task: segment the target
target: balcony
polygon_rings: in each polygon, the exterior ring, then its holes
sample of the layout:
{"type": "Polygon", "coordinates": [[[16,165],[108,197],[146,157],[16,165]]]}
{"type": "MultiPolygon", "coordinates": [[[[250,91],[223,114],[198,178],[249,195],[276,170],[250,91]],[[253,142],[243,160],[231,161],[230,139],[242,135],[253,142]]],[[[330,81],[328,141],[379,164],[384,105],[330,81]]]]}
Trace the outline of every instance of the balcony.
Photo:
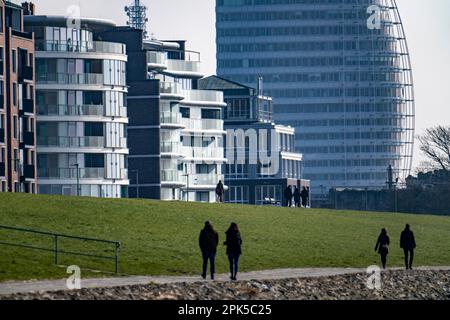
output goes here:
{"type": "Polygon", "coordinates": [[[169,60],[171,59],[167,60],[167,66],[168,72],[178,74],[183,74],[188,75],[197,76],[201,77],[200,70],[200,62],[196,61],[174,60],[169,60]]]}
{"type": "Polygon", "coordinates": [[[186,130],[203,131],[211,130],[214,131],[224,131],[224,122],[223,120],[215,119],[196,119],[182,118],[181,122],[186,128],[186,130]]]}
{"type": "Polygon", "coordinates": [[[167,69],[167,60],[165,54],[161,52],[154,52],[150,51],[148,52],[147,53],[147,62],[150,69],[163,69],[161,70],[167,69]]]}
{"type": "Polygon", "coordinates": [[[37,109],[38,109],[38,115],[45,116],[104,116],[105,112],[105,107],[102,105],[39,105],[37,109]]]}
{"type": "Polygon", "coordinates": [[[225,106],[223,92],[219,91],[207,90],[186,90],[185,94],[186,98],[187,101],[206,103],[225,106]]]}
{"type": "Polygon", "coordinates": [[[22,113],[27,113],[34,114],[34,100],[32,99],[22,99],[22,107],[21,109],[22,113]]]}
{"type": "Polygon", "coordinates": [[[36,177],[35,170],[35,166],[33,165],[23,165],[23,169],[22,176],[23,179],[35,179],[36,177]]]}
{"type": "Polygon", "coordinates": [[[183,155],[188,158],[205,159],[224,159],[224,149],[222,148],[198,147],[183,147],[183,155]]]}
{"type": "Polygon", "coordinates": [[[53,74],[41,74],[37,80],[37,84],[51,84],[74,85],[104,85],[104,78],[103,74],[97,73],[85,73],[73,74],[61,73],[53,74]]]}
{"type": "Polygon", "coordinates": [[[179,182],[180,178],[179,172],[176,170],[162,170],[161,173],[161,182],[179,182]]]}
{"type": "Polygon", "coordinates": [[[105,141],[104,137],[92,137],[94,136],[86,137],[74,137],[61,136],[57,137],[38,137],[38,146],[43,147],[68,148],[105,148],[105,141]]]}
{"type": "Polygon", "coordinates": [[[79,53],[90,52],[103,53],[122,54],[126,54],[126,45],[119,43],[108,42],[76,41],[48,41],[36,40],[36,51],[57,52],[74,52],[79,53]]]}
{"type": "Polygon", "coordinates": [[[5,132],[4,128],[1,128],[0,131],[0,143],[5,143],[5,132]]]}
{"type": "Polygon", "coordinates": [[[23,66],[19,68],[19,82],[28,81],[33,81],[34,77],[34,72],[33,67],[29,66],[23,66]]]}
{"type": "Polygon", "coordinates": [[[195,175],[190,175],[189,178],[189,186],[213,186],[215,187],[218,183],[220,181],[224,181],[224,176],[215,174],[197,174],[195,175]]]}
{"type": "Polygon", "coordinates": [[[33,132],[26,131],[22,133],[22,143],[25,145],[30,146],[34,146],[35,144],[35,133],[33,132]]]}
{"type": "Polygon", "coordinates": [[[103,179],[105,176],[105,168],[78,168],[80,169],[74,168],[38,168],[38,177],[41,179],[70,179],[70,180],[79,178],[80,179],[103,179]]]}
{"type": "Polygon", "coordinates": [[[173,125],[177,126],[181,125],[182,119],[181,113],[169,112],[162,112],[160,115],[160,123],[163,125],[173,125]]]}
{"type": "Polygon", "coordinates": [[[6,175],[5,163],[4,162],[0,162],[0,176],[3,177],[6,175]]]}
{"type": "Polygon", "coordinates": [[[180,84],[176,83],[168,82],[160,82],[160,94],[163,94],[176,95],[181,97],[184,98],[184,93],[182,89],[180,84]]]}
{"type": "Polygon", "coordinates": [[[181,152],[181,143],[179,142],[161,142],[160,147],[160,151],[161,153],[165,153],[180,154],[181,152]]]}

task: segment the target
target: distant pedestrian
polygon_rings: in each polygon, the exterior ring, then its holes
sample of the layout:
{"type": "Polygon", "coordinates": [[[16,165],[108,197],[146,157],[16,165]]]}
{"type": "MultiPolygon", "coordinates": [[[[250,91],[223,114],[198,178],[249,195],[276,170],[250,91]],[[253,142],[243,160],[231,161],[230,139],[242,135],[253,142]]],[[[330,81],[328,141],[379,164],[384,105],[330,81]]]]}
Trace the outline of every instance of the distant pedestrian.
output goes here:
{"type": "Polygon", "coordinates": [[[292,201],[293,195],[291,186],[287,186],[287,187],[284,192],[286,206],[288,207],[292,207],[292,201]]]}
{"type": "Polygon", "coordinates": [[[300,208],[301,206],[301,193],[299,188],[297,187],[295,187],[294,196],[293,194],[295,205],[296,208],[300,208]]]}
{"type": "Polygon", "coordinates": [[[242,240],[240,232],[237,223],[232,223],[229,228],[226,232],[226,240],[223,244],[227,246],[226,253],[228,257],[230,266],[230,275],[231,273],[230,280],[237,280],[237,276],[239,265],[239,260],[242,253],[242,249],[241,248],[242,244],[242,240]]]}
{"type": "Polygon", "coordinates": [[[203,263],[203,270],[202,275],[203,279],[206,279],[207,272],[208,260],[210,263],[210,269],[211,279],[214,280],[215,270],[215,259],[217,251],[217,247],[219,242],[219,235],[214,229],[210,222],[205,222],[205,228],[200,232],[199,241],[199,245],[202,253],[203,263]]]}
{"type": "Polygon", "coordinates": [[[308,203],[309,195],[307,189],[304,187],[303,186],[301,193],[302,205],[304,208],[308,207],[308,203]]]}
{"type": "Polygon", "coordinates": [[[388,234],[386,229],[383,228],[380,235],[379,236],[375,247],[375,251],[376,251],[380,254],[382,263],[383,269],[386,269],[387,263],[387,257],[389,253],[390,238],[388,234]]]}
{"type": "Polygon", "coordinates": [[[224,195],[225,191],[224,186],[222,182],[223,181],[219,181],[219,182],[216,187],[216,193],[218,201],[218,202],[223,203],[224,201],[224,195]]]}
{"type": "Polygon", "coordinates": [[[414,251],[416,248],[416,242],[414,234],[412,230],[411,229],[409,224],[407,224],[404,230],[401,234],[400,243],[400,247],[404,250],[405,260],[405,266],[407,270],[412,270],[412,267],[414,259],[414,251]]]}

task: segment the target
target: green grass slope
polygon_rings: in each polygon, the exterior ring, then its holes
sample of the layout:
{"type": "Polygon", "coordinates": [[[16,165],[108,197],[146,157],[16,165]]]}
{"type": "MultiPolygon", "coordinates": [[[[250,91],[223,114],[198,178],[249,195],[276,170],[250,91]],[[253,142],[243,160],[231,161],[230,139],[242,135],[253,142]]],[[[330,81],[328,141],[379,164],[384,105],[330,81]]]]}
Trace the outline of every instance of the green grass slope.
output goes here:
{"type": "MultiPolygon", "coordinates": [[[[399,235],[405,224],[410,223],[416,234],[418,245],[416,264],[421,265],[450,265],[450,217],[444,217],[382,213],[369,213],[323,210],[299,210],[282,208],[152,201],[142,200],[113,200],[48,196],[35,196],[19,194],[0,194],[0,225],[12,226],[73,235],[120,241],[122,245],[121,258],[121,272],[136,275],[165,275],[198,274],[201,264],[198,246],[198,234],[205,220],[210,220],[218,231],[223,243],[224,233],[230,222],[237,222],[240,226],[244,243],[241,265],[242,271],[305,267],[366,267],[380,261],[374,250],[375,242],[381,228],[386,226],[392,239],[390,265],[402,266],[402,252],[399,247],[399,235]]],[[[66,277],[65,269],[54,267],[52,253],[0,245],[0,281],[15,279],[46,279],[66,277]]],[[[52,239],[47,237],[26,235],[0,229],[0,241],[4,241],[52,247],[52,239]]],[[[90,253],[111,254],[110,247],[69,240],[63,240],[60,245],[63,250],[90,253]]],[[[112,261],[63,256],[60,263],[64,265],[78,264],[82,267],[95,269],[114,270],[112,261]]],[[[221,244],[219,248],[217,263],[219,272],[227,272],[225,249],[221,244]]]]}

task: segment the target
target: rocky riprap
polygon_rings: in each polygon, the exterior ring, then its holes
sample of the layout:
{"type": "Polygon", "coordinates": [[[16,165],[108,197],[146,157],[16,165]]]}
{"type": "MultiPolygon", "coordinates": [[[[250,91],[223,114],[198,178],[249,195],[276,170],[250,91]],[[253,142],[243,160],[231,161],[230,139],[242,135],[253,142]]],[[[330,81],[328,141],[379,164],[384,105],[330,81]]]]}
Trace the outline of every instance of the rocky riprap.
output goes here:
{"type": "Polygon", "coordinates": [[[382,273],[382,290],[371,290],[366,287],[367,274],[357,274],[327,277],[259,281],[213,282],[182,283],[161,285],[155,284],[109,288],[84,289],[75,291],[66,291],[26,294],[18,294],[0,297],[0,300],[45,299],[120,300],[240,300],[360,300],[450,300],[450,271],[390,271],[382,273]]]}

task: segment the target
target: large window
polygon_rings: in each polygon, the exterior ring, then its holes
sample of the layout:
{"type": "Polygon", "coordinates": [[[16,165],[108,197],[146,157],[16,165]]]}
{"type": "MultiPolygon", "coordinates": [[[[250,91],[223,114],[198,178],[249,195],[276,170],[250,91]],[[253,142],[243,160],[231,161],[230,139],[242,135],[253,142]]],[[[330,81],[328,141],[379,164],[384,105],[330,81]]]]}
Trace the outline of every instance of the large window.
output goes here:
{"type": "Polygon", "coordinates": [[[282,187],[279,185],[269,185],[265,186],[256,186],[256,205],[267,205],[272,204],[281,205],[283,200],[282,195],[282,187]]]}
{"type": "Polygon", "coordinates": [[[98,136],[96,137],[102,136],[104,135],[103,124],[104,123],[98,122],[88,122],[90,123],[85,123],[85,136],[98,136]]]}
{"type": "Polygon", "coordinates": [[[102,154],[85,154],[85,167],[88,168],[104,168],[105,164],[105,156],[102,154]]]}
{"type": "Polygon", "coordinates": [[[221,110],[219,109],[202,109],[201,111],[201,115],[202,119],[221,119],[221,110]]]}
{"type": "Polygon", "coordinates": [[[225,194],[225,202],[229,203],[244,204],[249,204],[249,187],[247,186],[230,186],[228,191],[225,194]]]}

